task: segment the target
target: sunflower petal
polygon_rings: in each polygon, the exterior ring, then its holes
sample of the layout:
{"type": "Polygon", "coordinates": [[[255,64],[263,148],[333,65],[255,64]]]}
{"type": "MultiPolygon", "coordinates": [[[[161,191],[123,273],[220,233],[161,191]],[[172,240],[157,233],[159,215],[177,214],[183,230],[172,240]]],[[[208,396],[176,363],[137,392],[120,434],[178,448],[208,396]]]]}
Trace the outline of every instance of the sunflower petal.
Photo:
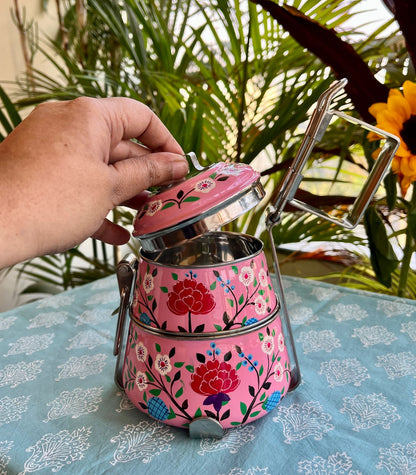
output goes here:
{"type": "Polygon", "coordinates": [[[405,99],[406,99],[410,106],[412,115],[416,115],[416,83],[412,82],[413,81],[406,80],[403,84],[403,91],[405,99]]]}
{"type": "Polygon", "coordinates": [[[393,95],[389,96],[388,103],[388,109],[389,111],[399,115],[401,119],[402,123],[409,119],[411,116],[411,110],[410,105],[407,101],[402,94],[398,95],[393,95]]]}
{"type": "Polygon", "coordinates": [[[387,103],[383,103],[379,102],[381,103],[375,103],[370,106],[369,109],[368,108],[370,114],[373,115],[374,118],[377,119],[377,116],[380,112],[385,110],[386,108],[387,110],[387,103]]]}

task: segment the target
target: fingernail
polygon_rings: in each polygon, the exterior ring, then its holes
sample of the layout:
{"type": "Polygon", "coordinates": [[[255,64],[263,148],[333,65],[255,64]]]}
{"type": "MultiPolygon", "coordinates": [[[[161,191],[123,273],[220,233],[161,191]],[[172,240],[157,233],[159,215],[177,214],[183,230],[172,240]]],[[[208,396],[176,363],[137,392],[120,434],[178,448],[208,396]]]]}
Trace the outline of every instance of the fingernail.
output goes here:
{"type": "Polygon", "coordinates": [[[181,178],[186,175],[189,171],[189,165],[187,159],[183,156],[184,157],[179,157],[173,160],[172,164],[173,168],[174,179],[175,178],[181,178]]]}

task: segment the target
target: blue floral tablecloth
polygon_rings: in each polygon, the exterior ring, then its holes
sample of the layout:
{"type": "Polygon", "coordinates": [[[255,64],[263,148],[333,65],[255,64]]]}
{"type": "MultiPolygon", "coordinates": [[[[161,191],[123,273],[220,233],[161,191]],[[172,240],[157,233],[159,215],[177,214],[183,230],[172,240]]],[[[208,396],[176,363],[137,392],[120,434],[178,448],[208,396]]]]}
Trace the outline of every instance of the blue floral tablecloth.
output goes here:
{"type": "Polygon", "coordinates": [[[285,397],[273,411],[256,422],[228,431],[223,439],[190,439],[186,430],[173,428],[151,419],[134,408],[113,382],[115,360],[112,353],[116,319],[112,314],[119,304],[118,287],[115,276],[0,314],[0,474],[59,473],[88,474],[166,474],[185,473],[211,475],[338,474],[416,474],[416,302],[346,289],[332,285],[288,277],[284,278],[285,292],[291,318],[302,377],[302,385],[285,397]]]}

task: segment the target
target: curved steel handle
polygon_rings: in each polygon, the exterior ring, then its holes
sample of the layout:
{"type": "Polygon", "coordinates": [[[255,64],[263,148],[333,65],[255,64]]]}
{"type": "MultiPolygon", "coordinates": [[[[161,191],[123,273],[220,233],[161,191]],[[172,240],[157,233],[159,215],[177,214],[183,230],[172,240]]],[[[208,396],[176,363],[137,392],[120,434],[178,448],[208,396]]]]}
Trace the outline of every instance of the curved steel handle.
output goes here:
{"type": "Polygon", "coordinates": [[[120,305],[118,314],[118,318],[114,343],[113,353],[117,358],[114,379],[118,387],[123,390],[122,376],[122,372],[124,361],[125,345],[126,347],[125,337],[128,324],[128,319],[126,319],[126,315],[130,300],[131,291],[138,264],[138,258],[131,253],[120,262],[117,267],[117,276],[120,294],[120,305]]]}

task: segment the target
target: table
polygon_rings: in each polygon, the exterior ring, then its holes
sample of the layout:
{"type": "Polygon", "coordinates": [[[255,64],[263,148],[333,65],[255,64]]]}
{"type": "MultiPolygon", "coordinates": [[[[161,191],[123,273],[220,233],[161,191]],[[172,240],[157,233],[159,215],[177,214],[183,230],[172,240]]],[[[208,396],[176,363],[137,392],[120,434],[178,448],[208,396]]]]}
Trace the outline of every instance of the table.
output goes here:
{"type": "Polygon", "coordinates": [[[15,474],[41,473],[110,474],[150,473],[158,475],[180,473],[216,475],[329,474],[415,474],[416,467],[416,302],[348,289],[324,283],[290,277],[284,277],[285,293],[291,318],[302,377],[301,385],[285,397],[273,411],[257,421],[228,431],[222,439],[190,439],[186,430],[170,427],[150,418],[134,408],[113,382],[115,359],[112,354],[116,317],[113,312],[120,304],[116,277],[110,277],[0,314],[0,473],[15,474]]]}

